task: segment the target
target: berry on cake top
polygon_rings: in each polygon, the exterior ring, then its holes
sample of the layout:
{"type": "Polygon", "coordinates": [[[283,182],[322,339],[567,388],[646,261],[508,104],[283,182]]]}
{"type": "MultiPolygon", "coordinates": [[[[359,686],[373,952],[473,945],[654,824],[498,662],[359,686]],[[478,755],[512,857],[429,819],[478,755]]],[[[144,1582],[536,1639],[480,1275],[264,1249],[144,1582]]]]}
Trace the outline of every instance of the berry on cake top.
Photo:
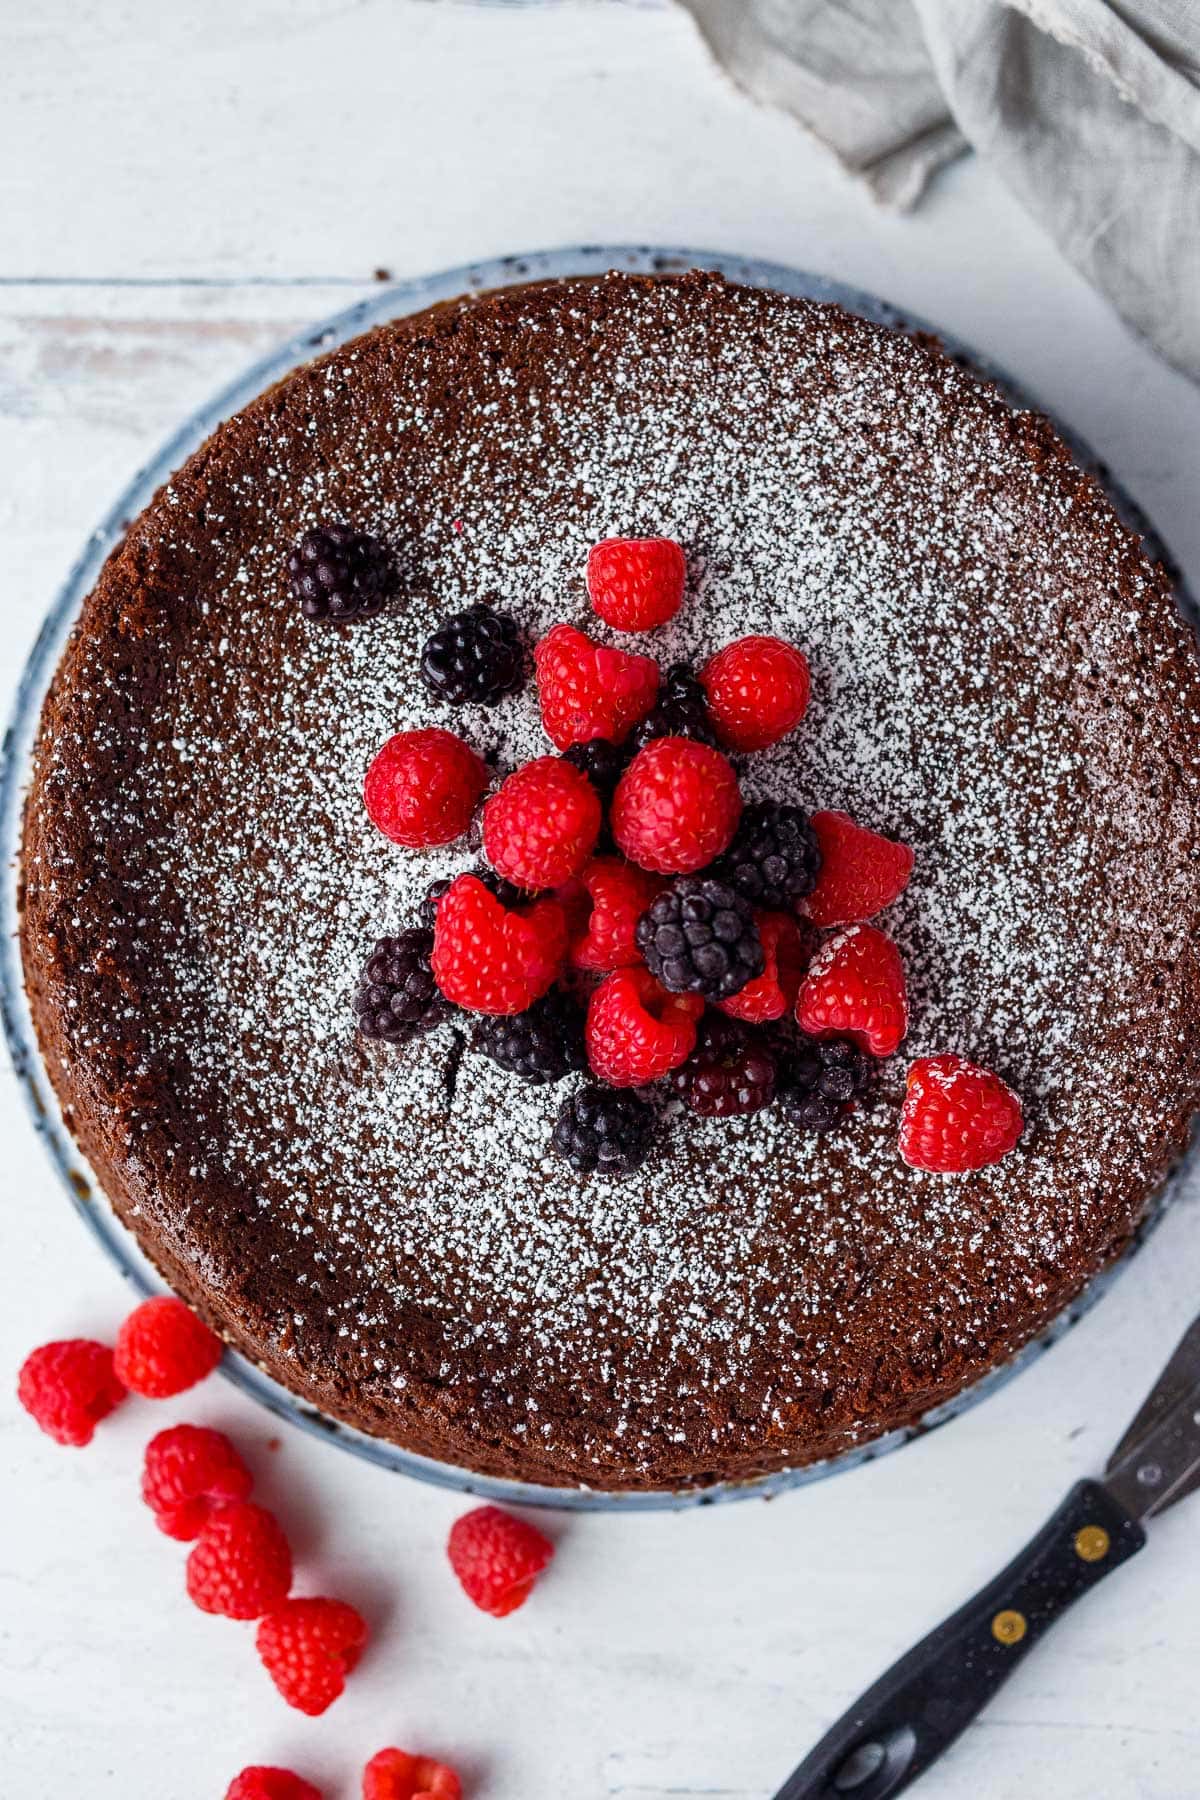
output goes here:
{"type": "MultiPolygon", "coordinates": [[[[418,919],[398,935],[380,938],[365,962],[354,1007],[363,1037],[400,1047],[459,1013],[476,1015],[467,1044],[520,1082],[542,1086],[589,1074],[561,1104],[548,1143],[581,1176],[621,1177],[642,1166],[672,1099],[704,1119],[744,1118],[777,1104],[790,1129],[821,1134],[843,1125],[873,1097],[873,1063],[896,1052],[908,1029],[908,988],[898,946],[873,920],[903,892],[913,868],[912,850],[835,809],[811,814],[787,795],[745,803],[730,750],[743,756],[770,748],[799,727],[810,701],[809,661],[794,644],[759,633],[714,650],[699,671],[610,648],[563,621],[546,632],[533,651],[542,725],[559,752],[530,759],[503,776],[483,805],[479,833],[487,866],[433,882],[418,919]],[[818,928],[841,927],[820,943],[818,928]]],[[[464,840],[490,778],[483,758],[463,738],[433,726],[394,735],[373,758],[364,787],[368,814],[386,836],[411,849],[464,840]]],[[[913,1064],[899,1150],[910,1167],[946,1173],[978,1167],[1011,1151],[1021,1133],[1020,1107],[999,1080],[952,1055],[913,1064]]],[[[434,697],[491,708],[523,685],[523,648],[519,622],[481,603],[454,614],[429,637],[420,675],[434,697]]],[[[617,632],[648,633],[675,619],[687,589],[686,554],[671,538],[604,539],[587,556],[586,589],[599,619],[617,632]]]]}
{"type": "MultiPolygon", "coordinates": [[[[748,1476],[835,1454],[950,1398],[1037,1332],[1130,1237],[1179,1151],[1200,1086],[1197,823],[1200,819],[1200,663],[1163,572],[1049,426],[920,338],[819,305],[703,278],[614,276],[470,298],[330,351],[224,425],[139,517],[99,577],[45,709],[24,825],[22,951],[45,1064],[106,1191],[146,1248],[250,1355],[308,1401],[425,1454],[511,1477],[625,1488],[748,1476]],[[873,924],[899,946],[912,1027],[898,1053],[868,1060],[876,1080],[843,1104],[846,1071],[796,1058],[794,1090],[831,1103],[828,1132],[789,1122],[783,1078],[769,1107],[720,1119],[691,1112],[666,1075],[646,1089],[603,1087],[591,1069],[536,1083],[473,1048],[477,1011],[395,1045],[354,1030],[358,977],[379,938],[436,925],[424,894],[472,874],[508,913],[560,907],[568,956],[547,990],[577,1001],[626,960],[575,979],[572,939],[588,929],[588,868],[547,894],[505,894],[482,860],[480,805],[521,765],[559,749],[540,729],[534,648],[564,621],[593,647],[653,662],[656,693],[626,733],[567,745],[606,809],[592,859],[622,862],[608,810],[628,749],[685,669],[699,675],[730,641],[778,636],[809,662],[809,705],[789,736],[751,752],[710,731],[744,802],[832,812],[917,853],[912,879],[881,913],[835,891],[830,924],[787,902],[799,939],[748,987],[712,1009],[804,1047],[793,1010],[810,961],[832,933],[873,924]],[[907,1060],[945,1054],[991,1069],[1020,1096],[1028,1128],[1002,1162],[955,1174],[913,1169],[898,1153],[907,1060]],[[361,805],[362,771],[393,734],[446,728],[483,760],[487,778],[463,837],[410,851],[377,832],[361,805]],[[399,584],[379,612],[344,624],[306,618],[289,591],[288,551],[326,519],[371,531],[393,558],[399,584]],[[611,536],[674,538],[686,551],[685,598],[667,625],[622,634],[597,615],[585,588],[589,546],[611,536]],[[435,694],[421,674],[422,648],[449,618],[483,603],[513,619],[529,656],[525,683],[490,703],[435,694]],[[580,1173],[550,1145],[557,1113],[588,1084],[650,1113],[652,1142],[636,1174],[580,1173]]],[[[604,1112],[592,1119],[600,1157],[623,1139],[604,1112]]]]}

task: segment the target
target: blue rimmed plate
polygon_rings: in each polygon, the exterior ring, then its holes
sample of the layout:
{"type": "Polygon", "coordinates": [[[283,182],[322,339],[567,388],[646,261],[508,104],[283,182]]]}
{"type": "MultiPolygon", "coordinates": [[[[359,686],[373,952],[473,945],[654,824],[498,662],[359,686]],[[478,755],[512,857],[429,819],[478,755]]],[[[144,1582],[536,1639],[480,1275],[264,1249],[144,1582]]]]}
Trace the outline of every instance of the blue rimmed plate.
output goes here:
{"type": "MultiPolygon", "coordinates": [[[[128,520],[140,513],[158,488],[221,422],[303,362],[379,324],[469,292],[570,275],[599,275],[613,268],[643,273],[675,272],[695,267],[719,271],[730,280],[838,304],[882,323],[904,327],[921,324],[874,297],[814,274],[717,252],[621,246],[589,246],[496,259],[389,286],[287,342],[195,413],[134,478],[85,546],[48,614],[23,674],[0,758],[0,836],[7,873],[0,905],[0,1010],[16,1073],[51,1161],[77,1211],[102,1248],[140,1294],[162,1286],[131,1235],[120,1225],[66,1129],[41,1062],[23,986],[17,941],[18,869],[21,809],[41,704],[79,610],[128,520]]],[[[483,1476],[406,1451],[321,1415],[234,1352],[227,1353],[222,1368],[233,1383],[276,1414],[385,1468],[448,1488],[509,1503],[579,1509],[632,1511],[674,1509],[746,1497],[766,1497],[822,1478],[885,1454],[974,1405],[1055,1342],[1104,1292],[1160,1216],[1178,1177],[1177,1172],[1162,1193],[1120,1262],[1094,1279],[1080,1297],[1020,1353],[917,1423],[827,1461],[742,1483],[679,1492],[617,1493],[551,1488],[483,1476]]],[[[994,380],[1017,406],[1031,402],[1006,375],[940,332],[947,347],[994,380]]],[[[1145,518],[1103,470],[1099,471],[1121,515],[1163,552],[1145,518]]],[[[1096,469],[1096,459],[1068,428],[1054,422],[1079,459],[1096,469]]]]}

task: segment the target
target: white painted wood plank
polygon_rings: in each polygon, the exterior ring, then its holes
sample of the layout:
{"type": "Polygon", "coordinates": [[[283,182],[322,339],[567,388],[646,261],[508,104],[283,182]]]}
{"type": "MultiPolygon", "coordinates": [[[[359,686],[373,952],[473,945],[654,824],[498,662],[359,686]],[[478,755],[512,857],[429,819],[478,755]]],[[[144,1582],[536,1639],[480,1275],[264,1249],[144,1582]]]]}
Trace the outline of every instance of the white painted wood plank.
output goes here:
{"type": "Polygon", "coordinates": [[[7,629],[0,637],[0,694],[10,695],[50,598],[94,525],[139,466],[194,408],[301,326],[352,303],[372,284],[165,288],[64,286],[0,286],[0,537],[6,548],[7,629]]]}
{"type": "MultiPolygon", "coordinates": [[[[608,6],[474,7],[414,0],[211,0],[201,8],[50,0],[5,20],[5,42],[18,63],[5,77],[7,103],[0,113],[0,216],[4,216],[3,269],[18,273],[368,273],[380,261],[408,268],[415,245],[444,261],[451,237],[467,221],[477,253],[502,220],[510,244],[577,237],[571,221],[640,186],[681,141],[695,142],[692,192],[708,192],[712,164],[734,146],[743,104],[714,74],[689,20],[680,12],[608,6]]],[[[729,170],[722,184],[734,198],[740,185],[729,170]]],[[[668,211],[679,197],[675,184],[661,196],[668,211]]]]}

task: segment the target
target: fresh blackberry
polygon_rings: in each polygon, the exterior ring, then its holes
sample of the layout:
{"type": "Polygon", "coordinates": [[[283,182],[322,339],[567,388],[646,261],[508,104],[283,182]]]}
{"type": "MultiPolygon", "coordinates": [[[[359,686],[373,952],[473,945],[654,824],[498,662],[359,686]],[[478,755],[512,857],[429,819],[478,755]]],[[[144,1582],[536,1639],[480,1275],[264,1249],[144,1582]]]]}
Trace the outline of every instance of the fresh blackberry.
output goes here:
{"type": "Polygon", "coordinates": [[[418,918],[422,927],[429,932],[433,931],[436,923],[437,905],[457,877],[444,877],[431,882],[428,887],[418,909],[418,918]]]}
{"type": "Polygon", "coordinates": [[[466,871],[475,876],[505,908],[511,910],[529,901],[530,895],[515,884],[500,875],[488,867],[480,865],[466,871]]]}
{"type": "Polygon", "coordinates": [[[586,1067],[583,1010],[564,993],[552,991],[525,1011],[516,1015],[480,1017],[475,1026],[472,1047],[512,1074],[531,1084],[551,1083],[586,1067]]]}
{"type": "Polygon", "coordinates": [[[718,1012],[709,1011],[701,1022],[693,1054],[670,1077],[672,1086],[690,1110],[702,1116],[721,1118],[755,1113],[769,1105],[775,1094],[777,1075],[776,1058],[767,1039],[742,1022],[718,1012]]]}
{"type": "Polygon", "coordinates": [[[595,738],[584,743],[572,745],[563,753],[567,760],[587,776],[606,805],[611,799],[617,783],[629,759],[629,753],[625,747],[616,745],[602,738],[595,738]]]}
{"type": "Polygon", "coordinates": [[[652,973],[670,992],[695,992],[714,1002],[733,996],[765,970],[763,945],[752,907],[725,882],[703,875],[681,877],[638,920],[635,940],[652,973]]]}
{"type": "Polygon", "coordinates": [[[627,741],[626,757],[637,753],[654,739],[665,736],[686,737],[716,747],[717,739],[708,710],[703,685],[686,665],[678,662],[669,668],[660,687],[655,706],[650,713],[634,730],[627,741]]]}
{"type": "Polygon", "coordinates": [[[779,1106],[791,1123],[802,1129],[821,1132],[834,1128],[852,1104],[868,1093],[874,1081],[875,1067],[873,1059],[848,1038],[813,1039],[800,1033],[788,1043],[780,1062],[778,1089],[779,1106]]]}
{"type": "Polygon", "coordinates": [[[387,549],[378,538],[337,521],[309,529],[299,539],[287,559],[292,593],[306,619],[345,622],[369,617],[378,612],[395,586],[394,569],[387,549]]]}
{"type": "Polygon", "coordinates": [[[379,939],[363,967],[354,1004],[359,1032],[366,1037],[400,1045],[438,1025],[455,1010],[438,989],[431,969],[432,933],[426,930],[408,930],[397,935],[379,939]]]}
{"type": "Polygon", "coordinates": [[[649,1152],[655,1130],[655,1115],[652,1108],[626,1091],[589,1083],[564,1100],[551,1136],[552,1148],[580,1173],[623,1177],[640,1167],[649,1152]]]}
{"type": "Polygon", "coordinates": [[[437,696],[455,706],[470,702],[491,706],[523,684],[525,670],[525,654],[516,620],[480,602],[449,617],[428,639],[422,652],[421,675],[427,687],[437,696]]]}
{"type": "MultiPolygon", "coordinates": [[[[459,872],[459,874],[470,874],[484,884],[506,909],[513,909],[528,898],[520,889],[485,866],[476,866],[459,872]]],[[[432,932],[436,923],[437,904],[459,875],[437,879],[429,885],[418,910],[418,917],[423,928],[432,932]]]]}
{"type": "Polygon", "coordinates": [[[786,803],[762,802],[745,807],[734,840],[713,871],[757,908],[786,909],[811,892],[815,887],[821,864],[820,846],[808,816],[800,807],[786,803]]]}

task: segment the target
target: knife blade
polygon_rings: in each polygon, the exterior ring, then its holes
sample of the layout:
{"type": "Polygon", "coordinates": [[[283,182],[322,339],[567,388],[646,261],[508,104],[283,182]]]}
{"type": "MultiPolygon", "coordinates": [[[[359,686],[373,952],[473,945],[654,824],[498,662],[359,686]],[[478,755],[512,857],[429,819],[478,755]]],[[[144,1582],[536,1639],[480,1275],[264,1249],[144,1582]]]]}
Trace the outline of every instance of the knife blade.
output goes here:
{"type": "Polygon", "coordinates": [[[838,1721],[778,1791],[774,1800],[891,1800],[910,1786],[957,1738],[1051,1625],[1079,1598],[1146,1544],[1143,1521],[1157,1516],[1200,1486],[1200,1316],[1190,1325],[1108,1461],[1102,1479],[1079,1481],[1049,1521],[999,1576],[901,1658],[838,1721]]]}
{"type": "Polygon", "coordinates": [[[1104,1486],[1134,1517],[1145,1518],[1162,1512],[1200,1485],[1200,1316],[1185,1333],[1155,1385],[1111,1455],[1105,1469],[1104,1486]]]}

